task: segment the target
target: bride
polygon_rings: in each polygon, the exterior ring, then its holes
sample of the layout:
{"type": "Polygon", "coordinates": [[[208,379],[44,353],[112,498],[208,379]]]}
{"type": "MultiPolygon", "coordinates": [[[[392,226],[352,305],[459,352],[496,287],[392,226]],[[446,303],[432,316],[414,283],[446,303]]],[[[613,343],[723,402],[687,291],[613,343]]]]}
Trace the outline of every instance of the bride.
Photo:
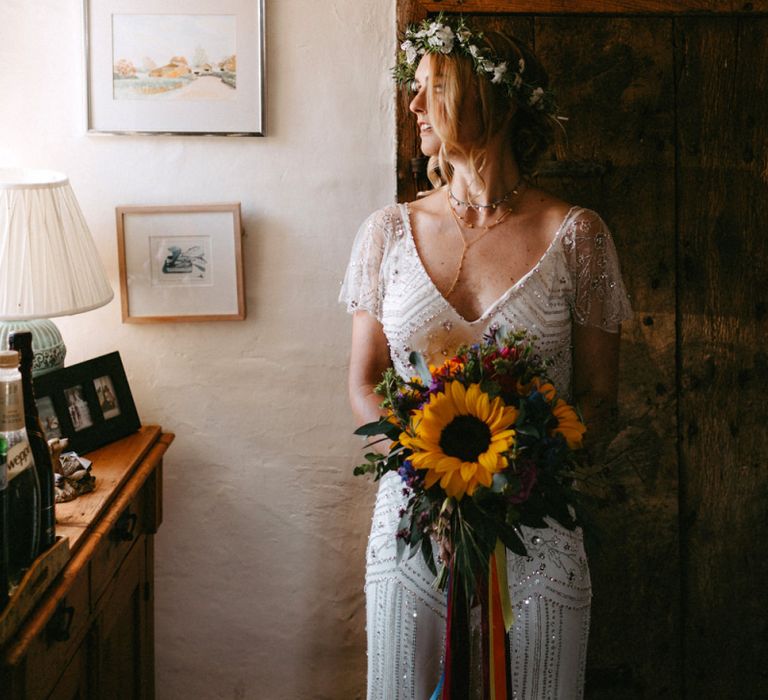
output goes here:
{"type": "MultiPolygon", "coordinates": [[[[631,315],[611,234],[597,213],[567,203],[530,184],[526,178],[552,140],[556,114],[546,74],[530,50],[509,35],[474,32],[464,21],[439,18],[408,30],[396,72],[398,79],[410,82],[414,94],[409,108],[417,120],[423,153],[429,157],[434,190],[416,201],[374,211],[357,233],[340,298],[354,315],[348,389],[352,408],[361,424],[376,420],[381,413],[374,387],[390,364],[406,379],[415,374],[407,359],[412,350],[420,352],[430,363],[439,364],[460,345],[475,342],[499,326],[528,330],[541,356],[552,359],[550,374],[560,393],[578,403],[593,439],[606,429],[616,401],[620,323],[631,315]]],[[[547,529],[520,528],[529,556],[507,553],[509,587],[516,618],[509,636],[511,684],[514,698],[567,700],[582,697],[592,588],[580,530],[568,531],[551,518],[547,529]]],[[[404,500],[399,475],[390,472],[380,481],[367,551],[366,591],[369,700],[429,699],[441,677],[446,613],[444,597],[432,587],[433,577],[419,556],[397,564],[395,534],[404,500]]]]}

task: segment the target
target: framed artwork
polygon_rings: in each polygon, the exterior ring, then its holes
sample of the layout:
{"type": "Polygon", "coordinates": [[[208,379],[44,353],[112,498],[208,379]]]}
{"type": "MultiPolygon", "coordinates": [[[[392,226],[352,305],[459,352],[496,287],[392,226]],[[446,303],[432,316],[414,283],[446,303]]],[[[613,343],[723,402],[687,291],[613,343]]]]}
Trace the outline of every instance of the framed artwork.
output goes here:
{"type": "Polygon", "coordinates": [[[46,439],[69,438],[69,449],[84,453],[137,431],[141,425],[118,351],[109,354],[36,377],[34,381],[37,408],[46,439]]]}
{"type": "Polygon", "coordinates": [[[244,285],[242,259],[240,203],[186,206],[129,206],[116,208],[122,315],[123,322],[142,323],[229,320],[245,319],[244,285]]]}
{"type": "Polygon", "coordinates": [[[129,134],[264,136],[265,59],[264,36],[264,0],[84,0],[87,128],[89,132],[129,134]]]}

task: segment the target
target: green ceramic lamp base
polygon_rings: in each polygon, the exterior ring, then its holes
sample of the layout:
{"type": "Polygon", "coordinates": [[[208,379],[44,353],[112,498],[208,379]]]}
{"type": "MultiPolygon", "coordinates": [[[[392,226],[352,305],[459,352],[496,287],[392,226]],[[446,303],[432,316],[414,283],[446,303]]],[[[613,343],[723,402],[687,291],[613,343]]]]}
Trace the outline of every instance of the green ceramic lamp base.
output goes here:
{"type": "Polygon", "coordinates": [[[8,335],[14,331],[32,331],[32,346],[34,354],[33,371],[33,376],[39,376],[63,367],[66,353],[66,348],[59,330],[51,320],[45,319],[33,319],[35,320],[12,321],[0,321],[0,349],[8,349],[8,335]]]}

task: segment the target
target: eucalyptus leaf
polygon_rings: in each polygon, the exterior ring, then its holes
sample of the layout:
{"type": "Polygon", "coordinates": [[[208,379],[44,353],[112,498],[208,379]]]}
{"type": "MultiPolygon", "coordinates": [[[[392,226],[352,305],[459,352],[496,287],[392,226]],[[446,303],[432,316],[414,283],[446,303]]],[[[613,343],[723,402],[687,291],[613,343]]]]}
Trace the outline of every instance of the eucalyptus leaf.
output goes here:
{"type": "Polygon", "coordinates": [[[498,537],[506,547],[516,554],[522,556],[527,556],[528,554],[526,547],[516,530],[509,526],[505,525],[498,528],[498,537]]]}
{"type": "Polygon", "coordinates": [[[528,422],[521,424],[517,423],[515,426],[515,429],[518,434],[524,435],[539,439],[542,437],[541,432],[534,424],[528,422]]]}
{"type": "Polygon", "coordinates": [[[430,571],[437,577],[437,570],[434,558],[432,543],[431,538],[425,536],[422,540],[420,549],[425,562],[430,571]]]}
{"type": "Polygon", "coordinates": [[[399,566],[402,561],[407,545],[405,539],[401,537],[396,538],[397,548],[397,555],[396,560],[399,566]]]}
{"type": "Polygon", "coordinates": [[[502,473],[494,473],[492,480],[491,491],[494,493],[502,493],[504,489],[508,484],[508,479],[506,475],[502,473]]]}
{"type": "Polygon", "coordinates": [[[415,369],[418,375],[426,386],[430,385],[432,378],[428,366],[423,356],[420,353],[414,352],[409,353],[409,361],[415,369]]]}
{"type": "Polygon", "coordinates": [[[372,436],[384,434],[388,426],[393,426],[390,422],[384,419],[382,419],[377,421],[364,424],[355,430],[353,434],[364,436],[372,436]]]}

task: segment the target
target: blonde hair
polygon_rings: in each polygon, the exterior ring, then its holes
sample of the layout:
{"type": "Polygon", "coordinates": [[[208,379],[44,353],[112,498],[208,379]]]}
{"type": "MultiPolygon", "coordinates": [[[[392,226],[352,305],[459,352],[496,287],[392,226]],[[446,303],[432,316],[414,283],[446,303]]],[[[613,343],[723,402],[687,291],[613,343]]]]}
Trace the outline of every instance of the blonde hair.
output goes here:
{"type": "MultiPolygon", "coordinates": [[[[473,178],[470,188],[474,194],[484,191],[485,185],[481,173],[485,166],[487,146],[491,139],[509,123],[509,146],[522,173],[526,175],[532,174],[541,156],[554,141],[556,133],[554,118],[509,95],[504,86],[495,84],[485,77],[478,75],[470,58],[456,53],[430,55],[433,76],[440,77],[431,80],[427,93],[427,105],[432,127],[441,141],[440,153],[431,157],[428,166],[428,176],[435,188],[450,182],[453,172],[448,156],[449,152],[459,152],[467,159],[473,178]],[[482,135],[479,141],[468,148],[459,144],[460,121],[459,116],[463,101],[472,95],[476,90],[478,115],[482,135]]],[[[522,58],[525,66],[522,77],[526,82],[546,88],[549,82],[546,72],[530,50],[520,41],[499,32],[488,32],[483,35],[482,42],[498,56],[510,65],[517,66],[522,58]]]]}

